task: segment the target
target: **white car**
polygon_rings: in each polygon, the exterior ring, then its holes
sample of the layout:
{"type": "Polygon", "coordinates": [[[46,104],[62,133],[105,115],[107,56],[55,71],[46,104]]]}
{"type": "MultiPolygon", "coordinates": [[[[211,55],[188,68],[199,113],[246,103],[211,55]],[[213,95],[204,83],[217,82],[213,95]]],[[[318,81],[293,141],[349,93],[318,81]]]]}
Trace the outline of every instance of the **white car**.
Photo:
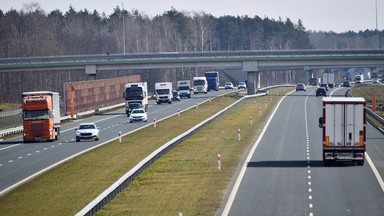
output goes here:
{"type": "Polygon", "coordinates": [[[238,89],[246,89],[246,83],[244,82],[239,82],[238,85],[238,89]]]}
{"type": "Polygon", "coordinates": [[[232,82],[226,82],[225,87],[225,89],[233,89],[233,85],[232,82]]]}
{"type": "Polygon", "coordinates": [[[138,109],[134,109],[132,110],[129,118],[131,124],[132,123],[135,121],[142,121],[147,122],[147,114],[144,109],[140,108],[138,109]]]}
{"type": "Polygon", "coordinates": [[[76,142],[78,142],[83,139],[95,139],[95,141],[98,141],[99,139],[99,128],[93,123],[81,123],[78,128],[74,129],[76,130],[76,142]]]}

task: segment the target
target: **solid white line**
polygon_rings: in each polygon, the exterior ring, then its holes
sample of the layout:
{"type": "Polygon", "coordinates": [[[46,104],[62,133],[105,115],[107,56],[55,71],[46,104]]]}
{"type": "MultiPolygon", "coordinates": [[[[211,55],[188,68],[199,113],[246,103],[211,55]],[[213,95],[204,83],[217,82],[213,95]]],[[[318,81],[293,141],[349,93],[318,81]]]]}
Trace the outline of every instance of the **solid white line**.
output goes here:
{"type": "Polygon", "coordinates": [[[226,205],[223,211],[222,216],[226,216],[228,215],[238,190],[241,182],[244,176],[247,166],[251,159],[256,149],[264,135],[272,119],[279,107],[281,103],[285,98],[286,96],[290,94],[295,91],[292,91],[283,97],[279,102],[271,115],[266,123],[265,127],[262,130],[259,136],[253,146],[246,159],[245,163],[244,163],[237,179],[229,197],[226,205]]]}
{"type": "Polygon", "coordinates": [[[0,151],[3,150],[14,147],[21,145],[20,143],[18,144],[17,144],[5,147],[0,149],[0,151]]]}
{"type": "Polygon", "coordinates": [[[377,179],[379,184],[380,184],[382,190],[384,193],[384,182],[375,166],[373,162],[369,156],[367,152],[366,154],[366,158],[371,168],[377,179]]]}

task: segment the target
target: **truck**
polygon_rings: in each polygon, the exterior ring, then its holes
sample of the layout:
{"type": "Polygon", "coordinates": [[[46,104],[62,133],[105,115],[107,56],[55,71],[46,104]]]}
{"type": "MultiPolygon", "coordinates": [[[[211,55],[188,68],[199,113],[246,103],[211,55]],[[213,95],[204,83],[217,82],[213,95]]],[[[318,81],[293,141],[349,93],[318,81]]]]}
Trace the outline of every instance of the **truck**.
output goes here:
{"type": "Polygon", "coordinates": [[[161,104],[163,102],[168,102],[170,105],[172,102],[172,97],[173,99],[172,90],[172,82],[157,82],[159,83],[155,83],[155,87],[156,99],[157,104],[161,104]]]}
{"type": "Polygon", "coordinates": [[[207,87],[208,89],[206,77],[195,77],[193,78],[194,94],[202,93],[207,94],[207,87]]]}
{"type": "Polygon", "coordinates": [[[333,88],[335,80],[334,82],[334,73],[324,73],[323,76],[322,82],[325,83],[327,83],[330,88],[333,88]]]}
{"type": "Polygon", "coordinates": [[[129,117],[132,110],[136,108],[143,108],[147,113],[148,109],[148,101],[147,82],[140,82],[136,83],[127,83],[124,85],[125,89],[123,96],[126,102],[126,111],[127,117],[129,117]]]}
{"type": "Polygon", "coordinates": [[[308,82],[309,85],[313,86],[317,86],[319,83],[318,84],[318,79],[316,78],[310,78],[308,82]]]}
{"type": "Polygon", "coordinates": [[[364,82],[364,76],[362,75],[356,75],[354,79],[355,83],[358,84],[362,84],[360,83],[364,82]]]}
{"type": "Polygon", "coordinates": [[[365,110],[364,108],[366,104],[365,99],[361,97],[323,97],[323,116],[319,118],[319,127],[322,128],[323,164],[327,165],[332,162],[337,161],[351,161],[356,162],[359,166],[364,164],[366,145],[366,125],[365,110]]]}
{"type": "Polygon", "coordinates": [[[47,91],[38,91],[34,92],[26,92],[22,93],[22,107],[23,129],[23,142],[41,141],[43,140],[50,141],[59,140],[58,136],[60,133],[61,122],[60,119],[60,100],[59,93],[55,92],[47,91]]]}
{"type": "Polygon", "coordinates": [[[191,87],[190,80],[180,80],[182,81],[177,81],[178,88],[176,89],[179,91],[180,95],[181,98],[186,97],[190,98],[191,96],[191,87]]]}
{"type": "Polygon", "coordinates": [[[219,72],[211,71],[213,72],[206,72],[205,75],[206,79],[208,84],[207,91],[213,90],[218,91],[219,89],[219,72]]]}

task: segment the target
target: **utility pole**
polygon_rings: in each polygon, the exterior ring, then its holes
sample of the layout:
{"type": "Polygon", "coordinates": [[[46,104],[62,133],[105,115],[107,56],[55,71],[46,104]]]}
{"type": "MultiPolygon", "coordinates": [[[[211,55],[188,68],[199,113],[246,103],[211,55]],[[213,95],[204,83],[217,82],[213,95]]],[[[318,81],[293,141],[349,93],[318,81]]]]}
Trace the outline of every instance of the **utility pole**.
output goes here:
{"type": "Polygon", "coordinates": [[[124,21],[125,19],[124,14],[124,10],[123,3],[121,3],[122,5],[122,12],[123,26],[123,53],[126,54],[125,47],[125,21],[124,21]]]}

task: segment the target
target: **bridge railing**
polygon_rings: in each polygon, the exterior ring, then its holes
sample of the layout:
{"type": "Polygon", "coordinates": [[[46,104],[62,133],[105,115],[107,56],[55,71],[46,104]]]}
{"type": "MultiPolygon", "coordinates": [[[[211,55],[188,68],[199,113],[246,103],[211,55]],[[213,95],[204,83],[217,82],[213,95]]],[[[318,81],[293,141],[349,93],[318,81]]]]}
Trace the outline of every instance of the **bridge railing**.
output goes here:
{"type": "Polygon", "coordinates": [[[277,51],[273,50],[271,51],[231,51],[203,52],[179,52],[157,53],[136,53],[132,54],[90,55],[59,56],[45,57],[8,58],[0,59],[0,65],[36,64],[49,63],[78,62],[112,61],[118,61],[140,59],[163,59],[170,58],[174,59],[181,58],[217,58],[240,57],[270,57],[277,56],[275,57],[288,56],[361,56],[366,55],[371,56],[373,55],[384,56],[384,50],[279,50],[277,51]]]}

